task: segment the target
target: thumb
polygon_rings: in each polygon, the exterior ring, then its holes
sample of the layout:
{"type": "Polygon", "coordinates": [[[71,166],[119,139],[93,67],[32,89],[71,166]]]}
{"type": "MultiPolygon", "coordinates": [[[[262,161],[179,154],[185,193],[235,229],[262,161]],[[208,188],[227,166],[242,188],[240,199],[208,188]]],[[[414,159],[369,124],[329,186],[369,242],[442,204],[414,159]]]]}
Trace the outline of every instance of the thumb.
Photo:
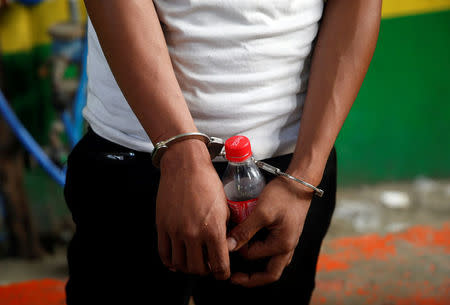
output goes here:
{"type": "Polygon", "coordinates": [[[266,223],[263,218],[257,210],[252,213],[241,223],[232,229],[228,235],[227,242],[229,251],[236,251],[240,249],[244,245],[261,229],[265,226],[266,223]]]}

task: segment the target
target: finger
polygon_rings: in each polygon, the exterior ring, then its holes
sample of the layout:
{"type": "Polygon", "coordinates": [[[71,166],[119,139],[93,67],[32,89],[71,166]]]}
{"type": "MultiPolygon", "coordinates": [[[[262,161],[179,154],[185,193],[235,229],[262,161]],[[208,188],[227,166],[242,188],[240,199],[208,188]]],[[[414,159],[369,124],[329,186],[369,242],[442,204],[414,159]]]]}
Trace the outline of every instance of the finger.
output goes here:
{"type": "Polygon", "coordinates": [[[266,285],[274,282],[278,280],[281,276],[283,271],[287,264],[289,260],[289,254],[283,254],[271,258],[266,268],[266,271],[249,274],[243,273],[237,273],[232,275],[231,279],[232,283],[244,286],[249,288],[259,286],[266,285]]]}
{"type": "Polygon", "coordinates": [[[292,261],[295,251],[294,250],[292,251],[291,252],[289,256],[288,262],[286,266],[290,265],[292,261]]]}
{"type": "Polygon", "coordinates": [[[177,271],[186,272],[187,272],[186,263],[186,249],[183,241],[176,241],[172,239],[172,265],[177,271]]]}
{"type": "Polygon", "coordinates": [[[240,250],[240,254],[245,258],[249,260],[255,260],[268,257],[276,256],[282,254],[278,248],[274,244],[273,240],[266,240],[262,241],[257,241],[253,242],[247,247],[242,247],[240,250]]]}
{"type": "Polygon", "coordinates": [[[204,258],[202,244],[198,242],[192,242],[194,243],[187,244],[186,254],[187,264],[187,271],[190,273],[200,275],[204,275],[208,273],[208,271],[204,258]]]}
{"type": "Polygon", "coordinates": [[[174,268],[172,267],[171,254],[171,243],[169,237],[166,233],[162,233],[158,232],[158,249],[160,257],[161,260],[164,265],[169,268],[174,268]]]}
{"type": "Polygon", "coordinates": [[[245,244],[261,229],[270,222],[267,217],[263,215],[256,209],[254,212],[249,215],[249,217],[232,229],[227,239],[228,247],[228,251],[237,251],[245,244]]]}
{"type": "Polygon", "coordinates": [[[258,240],[251,243],[248,247],[242,254],[245,258],[252,260],[268,257],[277,256],[283,254],[289,253],[294,250],[298,242],[285,237],[276,230],[271,231],[268,237],[264,240],[258,240]]]}
{"type": "Polygon", "coordinates": [[[216,279],[221,280],[227,280],[230,276],[230,265],[229,254],[227,244],[224,236],[223,238],[219,239],[214,239],[208,240],[206,246],[207,246],[206,251],[207,257],[210,267],[210,269],[216,279]]]}

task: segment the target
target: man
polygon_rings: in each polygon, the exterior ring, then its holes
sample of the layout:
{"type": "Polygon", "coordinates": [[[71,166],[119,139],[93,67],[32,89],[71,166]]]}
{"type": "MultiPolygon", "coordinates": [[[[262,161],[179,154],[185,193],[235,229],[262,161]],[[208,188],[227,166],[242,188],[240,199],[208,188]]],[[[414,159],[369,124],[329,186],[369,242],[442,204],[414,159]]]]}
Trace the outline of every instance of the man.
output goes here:
{"type": "Polygon", "coordinates": [[[185,304],[192,293],[196,304],[308,304],[314,285],[315,268],[322,240],[328,227],[334,206],[336,181],[334,142],[361,85],[375,47],[379,27],[381,0],[328,0],[325,9],[322,0],[266,1],[209,0],[186,1],[112,1],[85,0],[91,22],[89,28],[89,81],[88,104],[83,113],[92,128],[74,150],[69,159],[65,197],[78,228],[68,250],[70,277],[66,288],[68,305],[97,301],[103,303],[115,301],[172,304],[185,304]],[[251,139],[253,155],[325,190],[324,198],[312,198],[312,190],[280,178],[272,179],[258,199],[258,205],[246,221],[227,232],[228,209],[220,177],[225,164],[211,161],[205,143],[195,139],[185,139],[173,145],[161,156],[160,171],[152,167],[149,155],[156,143],[174,136],[197,131],[223,138],[242,133],[251,139]],[[245,262],[234,260],[236,253],[250,262],[257,261],[261,270],[245,272],[245,262]],[[250,239],[263,228],[267,233],[266,239],[249,243],[250,239]]]}

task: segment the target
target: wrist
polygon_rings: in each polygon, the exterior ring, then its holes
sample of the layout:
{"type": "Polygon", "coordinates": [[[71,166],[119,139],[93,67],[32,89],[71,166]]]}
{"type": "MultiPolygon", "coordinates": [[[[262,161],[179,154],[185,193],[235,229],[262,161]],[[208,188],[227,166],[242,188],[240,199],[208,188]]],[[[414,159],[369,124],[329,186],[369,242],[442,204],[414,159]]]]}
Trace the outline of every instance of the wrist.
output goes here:
{"type": "Polygon", "coordinates": [[[327,157],[323,157],[322,154],[306,153],[299,153],[294,155],[288,168],[286,171],[289,174],[295,177],[303,180],[315,186],[319,185],[321,181],[326,163],[327,161],[327,157]]]}
{"type": "Polygon", "coordinates": [[[186,169],[191,170],[197,167],[206,165],[211,164],[211,160],[209,152],[205,143],[200,140],[196,139],[188,139],[175,143],[168,148],[161,158],[160,163],[160,168],[162,173],[169,171],[175,171],[181,169],[186,169]]]}

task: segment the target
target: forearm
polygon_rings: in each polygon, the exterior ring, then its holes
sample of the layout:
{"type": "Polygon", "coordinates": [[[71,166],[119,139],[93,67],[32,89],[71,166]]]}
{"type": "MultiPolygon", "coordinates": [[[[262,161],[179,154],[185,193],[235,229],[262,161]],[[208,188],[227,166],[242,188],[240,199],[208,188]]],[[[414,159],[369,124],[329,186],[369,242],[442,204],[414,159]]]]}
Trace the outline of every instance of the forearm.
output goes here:
{"type": "Polygon", "coordinates": [[[130,106],[151,139],[155,143],[180,133],[197,131],[175,76],[164,37],[156,11],[152,1],[140,0],[131,1],[113,0],[104,1],[94,0],[85,0],[86,7],[97,34],[104,53],[116,80],[130,106]]]}
{"type": "Polygon", "coordinates": [[[308,180],[316,185],[320,182],[327,159],[346,117],[356,97],[364,78],[374,51],[378,35],[381,10],[381,0],[329,0],[325,10],[313,56],[307,95],[302,115],[301,126],[294,155],[290,165],[288,171],[297,176],[308,180]]]}

